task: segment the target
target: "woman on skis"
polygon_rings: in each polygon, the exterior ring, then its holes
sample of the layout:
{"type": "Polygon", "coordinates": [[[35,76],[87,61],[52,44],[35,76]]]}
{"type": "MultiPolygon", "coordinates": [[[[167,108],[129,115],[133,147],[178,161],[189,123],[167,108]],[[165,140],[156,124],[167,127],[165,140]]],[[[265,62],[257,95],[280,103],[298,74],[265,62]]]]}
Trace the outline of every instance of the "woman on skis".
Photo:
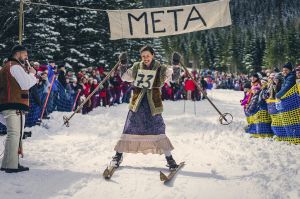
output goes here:
{"type": "MultiPolygon", "coordinates": [[[[132,67],[128,69],[126,64],[120,64],[121,77],[123,81],[133,82],[133,94],[130,100],[129,109],[122,136],[116,145],[114,149],[116,153],[111,162],[111,165],[116,168],[120,165],[122,161],[123,153],[164,154],[166,158],[169,169],[172,170],[176,169],[178,166],[172,156],[171,152],[174,148],[169,139],[166,135],[165,132],[166,127],[162,116],[163,108],[161,94],[161,88],[164,84],[172,79],[173,70],[155,60],[155,53],[152,47],[148,46],[143,46],[140,51],[141,61],[134,63],[132,67]]],[[[180,54],[175,54],[173,57],[173,62],[179,62],[180,58],[180,54]]],[[[120,57],[121,62],[128,58],[124,56],[125,57],[120,57]]]]}

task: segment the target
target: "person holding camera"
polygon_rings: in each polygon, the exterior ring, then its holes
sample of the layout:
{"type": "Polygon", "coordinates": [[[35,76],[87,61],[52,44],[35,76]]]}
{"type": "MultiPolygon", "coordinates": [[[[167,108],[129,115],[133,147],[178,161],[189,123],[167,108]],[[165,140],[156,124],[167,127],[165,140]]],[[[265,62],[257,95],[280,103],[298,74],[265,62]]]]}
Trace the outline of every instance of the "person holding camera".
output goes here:
{"type": "Polygon", "coordinates": [[[4,118],[4,122],[7,128],[7,136],[5,146],[4,154],[1,167],[1,171],[5,171],[7,173],[13,173],[27,171],[30,169],[19,164],[19,155],[23,158],[22,136],[24,131],[25,117],[25,112],[29,110],[29,89],[37,83],[37,80],[35,76],[36,70],[28,65],[25,68],[25,64],[28,58],[27,49],[21,45],[17,45],[12,48],[11,57],[5,62],[4,66],[0,71],[0,115],[4,118]]]}

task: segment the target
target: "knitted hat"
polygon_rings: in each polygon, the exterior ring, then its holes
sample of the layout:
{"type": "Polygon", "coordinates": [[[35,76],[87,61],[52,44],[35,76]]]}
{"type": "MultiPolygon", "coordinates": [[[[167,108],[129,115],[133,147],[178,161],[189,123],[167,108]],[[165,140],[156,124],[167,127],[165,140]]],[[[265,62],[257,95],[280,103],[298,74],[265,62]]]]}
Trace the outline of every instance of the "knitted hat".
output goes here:
{"type": "Polygon", "coordinates": [[[244,88],[249,89],[251,88],[251,84],[252,83],[248,82],[244,84],[244,88]]]}
{"type": "Polygon", "coordinates": [[[286,68],[290,70],[291,72],[293,69],[293,67],[291,63],[289,62],[287,63],[282,67],[285,68],[286,68]]]}

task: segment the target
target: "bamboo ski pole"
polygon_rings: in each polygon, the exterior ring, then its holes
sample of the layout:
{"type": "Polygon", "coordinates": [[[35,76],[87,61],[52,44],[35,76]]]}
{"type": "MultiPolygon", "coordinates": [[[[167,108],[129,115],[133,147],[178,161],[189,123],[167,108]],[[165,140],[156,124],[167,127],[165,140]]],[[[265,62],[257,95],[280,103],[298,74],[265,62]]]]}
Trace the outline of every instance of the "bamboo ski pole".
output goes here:
{"type": "Polygon", "coordinates": [[[76,96],[75,99],[74,103],[73,104],[71,112],[72,111],[73,112],[76,106],[77,102],[79,96],[81,91],[78,91],[76,96]]]}
{"type": "Polygon", "coordinates": [[[230,113],[224,113],[224,114],[220,112],[220,111],[215,105],[208,97],[203,90],[202,87],[201,83],[198,84],[191,74],[188,70],[186,66],[183,64],[181,60],[180,59],[180,63],[181,65],[184,69],[189,78],[193,81],[195,85],[203,95],[209,102],[218,113],[220,116],[219,120],[222,125],[228,125],[232,123],[233,117],[230,113]],[[226,118],[226,116],[230,116],[230,118],[226,118]],[[224,121],[225,123],[222,122],[224,121]]]}
{"type": "Polygon", "coordinates": [[[48,102],[50,94],[51,94],[53,85],[55,80],[55,73],[52,78],[48,93],[46,97],[42,111],[40,118],[40,121],[42,121],[44,113],[47,107],[48,102]]]}

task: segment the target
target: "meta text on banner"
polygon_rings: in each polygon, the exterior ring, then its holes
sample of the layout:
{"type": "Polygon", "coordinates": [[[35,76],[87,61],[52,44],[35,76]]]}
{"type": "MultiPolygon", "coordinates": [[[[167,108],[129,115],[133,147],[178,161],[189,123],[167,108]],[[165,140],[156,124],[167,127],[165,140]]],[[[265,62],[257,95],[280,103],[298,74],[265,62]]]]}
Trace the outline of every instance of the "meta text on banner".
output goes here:
{"type": "Polygon", "coordinates": [[[200,4],[171,7],[158,8],[112,11],[113,10],[107,11],[110,23],[111,38],[112,40],[124,38],[144,38],[165,36],[170,35],[174,35],[197,31],[209,29],[218,27],[222,27],[231,25],[231,19],[229,5],[229,0],[222,0],[200,4]]]}

